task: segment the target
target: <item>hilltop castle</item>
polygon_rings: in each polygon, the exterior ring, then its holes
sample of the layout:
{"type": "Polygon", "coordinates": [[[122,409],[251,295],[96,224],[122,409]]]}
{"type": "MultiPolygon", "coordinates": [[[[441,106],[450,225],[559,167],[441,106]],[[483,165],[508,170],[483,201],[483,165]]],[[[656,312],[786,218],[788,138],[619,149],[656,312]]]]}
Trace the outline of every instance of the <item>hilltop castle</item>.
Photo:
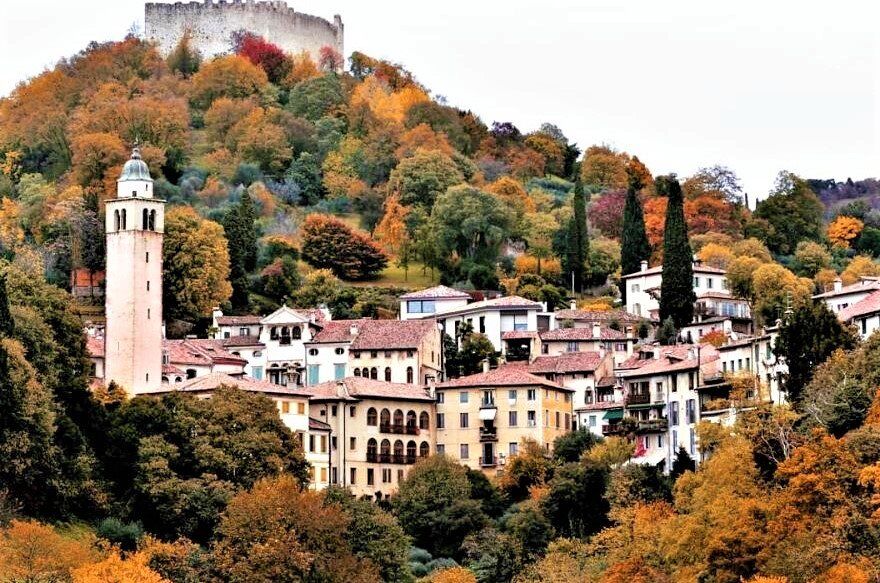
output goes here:
{"type": "Polygon", "coordinates": [[[306,50],[317,62],[320,49],[328,45],[343,55],[343,24],[340,16],[335,14],[333,23],[322,18],[297,12],[284,1],[221,0],[217,4],[211,0],[205,2],[145,3],[145,29],[146,37],[157,42],[161,52],[166,55],[172,51],[186,31],[190,31],[194,45],[204,57],[210,57],[230,51],[232,33],[244,30],[263,37],[292,55],[306,50]]]}

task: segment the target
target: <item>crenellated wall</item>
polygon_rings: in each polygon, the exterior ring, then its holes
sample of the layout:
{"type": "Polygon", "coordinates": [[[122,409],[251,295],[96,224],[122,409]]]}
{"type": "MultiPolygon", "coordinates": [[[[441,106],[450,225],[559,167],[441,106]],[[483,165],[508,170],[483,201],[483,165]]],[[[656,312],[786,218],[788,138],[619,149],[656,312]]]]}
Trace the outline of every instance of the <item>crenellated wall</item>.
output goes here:
{"type": "Polygon", "coordinates": [[[224,0],[215,3],[211,0],[202,2],[145,3],[145,32],[147,38],[157,41],[162,54],[168,54],[173,50],[186,30],[190,31],[194,45],[206,57],[231,52],[231,34],[243,30],[259,35],[291,54],[296,54],[306,50],[317,62],[320,49],[325,46],[330,46],[344,56],[343,39],[344,27],[340,16],[335,14],[333,23],[322,18],[297,12],[284,1],[224,0]]]}

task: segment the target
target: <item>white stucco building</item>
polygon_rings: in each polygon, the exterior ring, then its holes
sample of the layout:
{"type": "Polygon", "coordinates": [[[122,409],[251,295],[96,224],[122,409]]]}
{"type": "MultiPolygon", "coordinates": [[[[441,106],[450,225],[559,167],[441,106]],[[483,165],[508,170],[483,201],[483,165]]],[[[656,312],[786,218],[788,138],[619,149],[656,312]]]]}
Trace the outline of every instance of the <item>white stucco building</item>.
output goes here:
{"type": "MultiPolygon", "coordinates": [[[[662,278],[662,266],[656,266],[649,269],[646,261],[642,261],[640,271],[621,277],[621,285],[626,285],[626,312],[655,321],[659,320],[659,301],[662,278]]],[[[718,294],[731,297],[726,285],[725,270],[704,265],[696,260],[693,265],[693,289],[698,298],[706,294],[718,294]]]]}

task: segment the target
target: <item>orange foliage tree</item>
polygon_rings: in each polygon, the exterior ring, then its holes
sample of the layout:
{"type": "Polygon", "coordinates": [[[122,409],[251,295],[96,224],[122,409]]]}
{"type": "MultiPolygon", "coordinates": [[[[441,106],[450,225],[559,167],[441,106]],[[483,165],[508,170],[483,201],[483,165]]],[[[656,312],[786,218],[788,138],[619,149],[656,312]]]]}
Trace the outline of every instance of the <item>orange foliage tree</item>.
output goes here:
{"type": "Polygon", "coordinates": [[[858,219],[850,216],[840,215],[828,225],[827,232],[828,237],[832,244],[844,248],[849,248],[851,244],[861,233],[864,227],[864,223],[858,219]]]}

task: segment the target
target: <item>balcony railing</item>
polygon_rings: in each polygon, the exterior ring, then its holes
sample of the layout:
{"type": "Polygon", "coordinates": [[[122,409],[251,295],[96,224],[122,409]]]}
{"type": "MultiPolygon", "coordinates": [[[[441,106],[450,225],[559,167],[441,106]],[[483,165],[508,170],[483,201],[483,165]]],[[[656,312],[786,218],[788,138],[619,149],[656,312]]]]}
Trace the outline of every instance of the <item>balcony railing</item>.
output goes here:
{"type": "Polygon", "coordinates": [[[420,456],[414,453],[412,454],[397,454],[370,452],[368,451],[366,455],[366,461],[370,463],[404,464],[414,464],[420,456]]]}
{"type": "Polygon", "coordinates": [[[497,428],[492,428],[480,427],[479,432],[481,442],[490,442],[497,441],[497,428]]]}
{"type": "Polygon", "coordinates": [[[619,424],[610,424],[602,427],[602,434],[606,436],[619,435],[623,433],[623,427],[619,424]]]}
{"type": "Polygon", "coordinates": [[[668,427],[668,423],[667,419],[654,419],[650,420],[638,421],[637,427],[637,431],[642,432],[650,432],[665,431],[668,427]]]}
{"type": "Polygon", "coordinates": [[[627,395],[625,400],[627,405],[647,404],[650,403],[650,394],[646,393],[634,393],[627,395]]]}
{"type": "Polygon", "coordinates": [[[480,463],[481,467],[493,467],[497,465],[497,457],[493,456],[489,457],[481,456],[480,463]]]}
{"type": "Polygon", "coordinates": [[[418,435],[418,426],[407,426],[403,424],[381,423],[380,422],[379,429],[381,433],[405,434],[418,435]]]}

